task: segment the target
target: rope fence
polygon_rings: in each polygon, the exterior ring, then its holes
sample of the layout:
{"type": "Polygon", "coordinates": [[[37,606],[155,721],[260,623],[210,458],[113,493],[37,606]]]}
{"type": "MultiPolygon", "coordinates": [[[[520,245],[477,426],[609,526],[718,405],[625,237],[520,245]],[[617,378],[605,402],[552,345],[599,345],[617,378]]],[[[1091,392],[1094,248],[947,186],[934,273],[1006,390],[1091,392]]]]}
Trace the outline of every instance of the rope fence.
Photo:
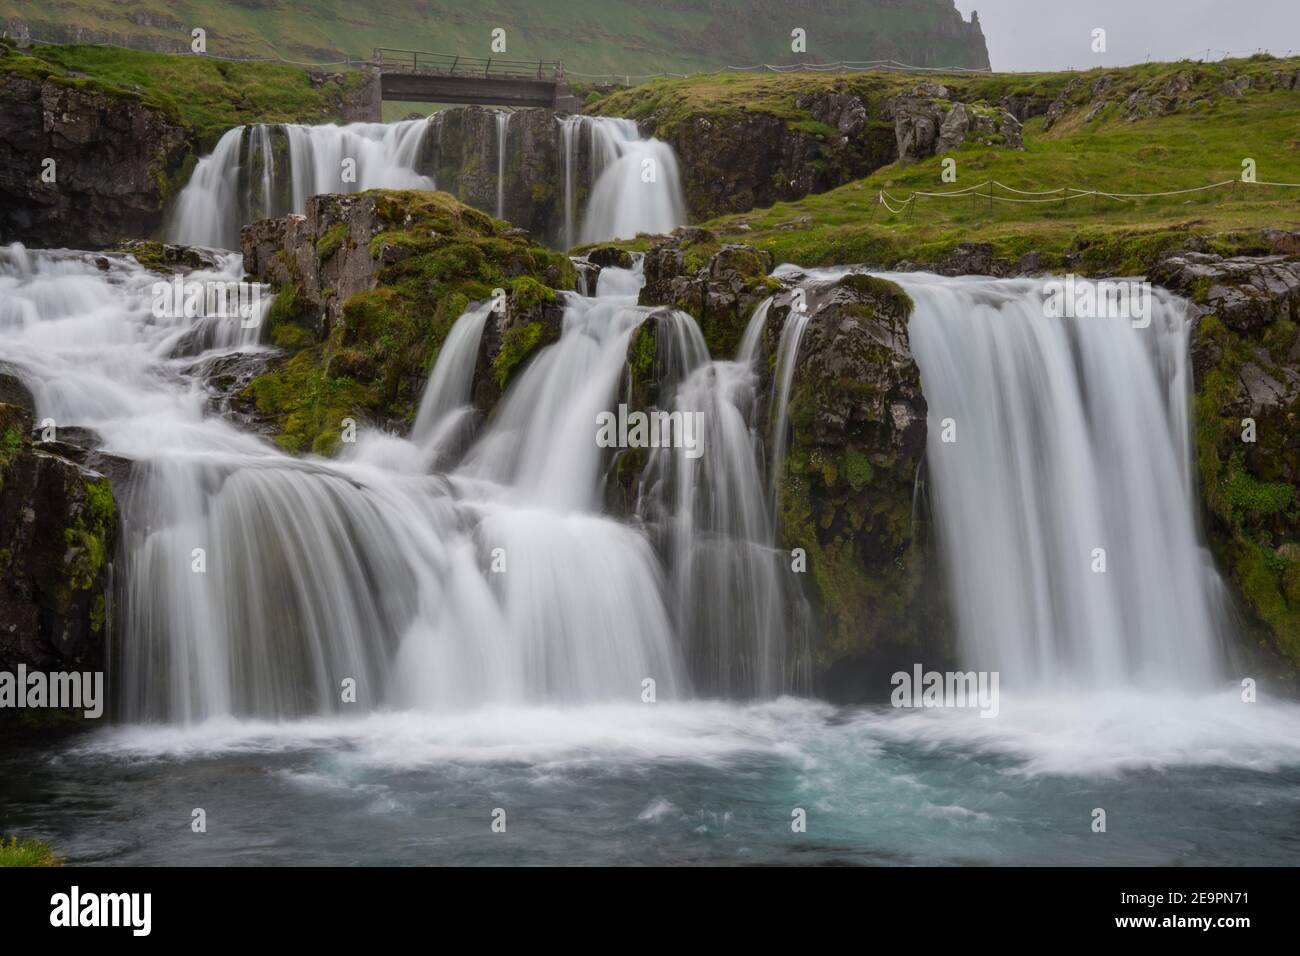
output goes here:
{"type": "Polygon", "coordinates": [[[1156,198],[1199,193],[1236,185],[1293,188],[1300,188],[1300,183],[1233,179],[1229,179],[1201,186],[1166,191],[1126,193],[1069,186],[1046,190],[1025,190],[1004,184],[996,180],[988,180],[972,186],[946,191],[931,191],[915,190],[905,196],[896,196],[883,189],[878,191],[877,202],[895,216],[910,210],[914,213],[916,201],[921,198],[976,198],[988,202],[991,206],[993,202],[1016,204],[1052,204],[1061,205],[1074,200],[1097,197],[1121,201],[1156,198]],[[995,188],[1018,195],[1002,196],[995,193],[995,188]],[[1043,197],[1039,198],[1018,198],[1016,196],[1043,197]]]}

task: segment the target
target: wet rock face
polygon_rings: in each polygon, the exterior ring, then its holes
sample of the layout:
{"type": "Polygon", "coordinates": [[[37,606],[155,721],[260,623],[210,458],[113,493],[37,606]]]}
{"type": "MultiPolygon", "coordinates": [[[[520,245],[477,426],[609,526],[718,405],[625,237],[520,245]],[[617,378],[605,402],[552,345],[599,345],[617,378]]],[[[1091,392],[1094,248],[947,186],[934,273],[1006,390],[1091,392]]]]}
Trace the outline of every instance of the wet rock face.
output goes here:
{"type": "MultiPolygon", "coordinates": [[[[561,114],[549,109],[534,108],[511,111],[506,131],[501,217],[556,248],[567,243],[564,231],[566,216],[564,193],[565,175],[561,114]]],[[[495,217],[498,212],[498,111],[473,106],[442,111],[431,120],[417,168],[435,179],[437,186],[469,205],[495,217]]],[[[574,215],[580,217],[591,182],[591,150],[588,135],[579,130],[573,150],[574,215]]]]}
{"type": "Polygon", "coordinates": [[[318,333],[322,338],[339,320],[343,304],[354,294],[375,288],[379,269],[399,261],[406,251],[396,245],[371,250],[371,240],[388,227],[378,213],[374,194],[324,194],[309,198],[305,215],[291,214],[283,218],[262,220],[243,227],[240,238],[246,272],[258,281],[278,287],[297,283],[300,305],[318,317],[318,333]]]}
{"type": "Polygon", "coordinates": [[[849,91],[803,94],[798,99],[799,108],[808,110],[824,128],[806,128],[769,113],[743,112],[694,115],[673,124],[653,115],[644,123],[672,146],[679,160],[690,218],[698,220],[733,212],[741,212],[827,190],[869,174],[897,158],[891,125],[871,116],[864,99],[849,91]]]}
{"type": "Polygon", "coordinates": [[[758,304],[782,287],[767,275],[775,265],[771,252],[742,244],[719,244],[708,231],[693,227],[684,227],[647,250],[644,256],[644,284],[638,301],[642,305],[671,307],[690,313],[699,323],[712,356],[718,358],[735,356],[748,321],[758,304]]]}
{"type": "MultiPolygon", "coordinates": [[[[934,619],[937,589],[927,571],[927,557],[914,504],[925,451],[927,408],[906,328],[912,307],[907,295],[893,283],[867,276],[851,275],[829,286],[805,283],[811,309],[795,366],[789,413],[789,435],[778,498],[784,548],[806,550],[810,588],[819,619],[819,643],[815,652],[816,665],[829,694],[847,693],[845,682],[868,680],[887,688],[887,674],[925,653],[936,659],[946,654],[944,630],[934,619]]],[[[769,314],[766,352],[774,356],[785,325],[795,319],[791,292],[779,293],[769,314]]]]}
{"type": "Polygon", "coordinates": [[[149,236],[159,228],[172,186],[171,179],[191,153],[185,129],[154,109],[129,99],[0,71],[0,207],[0,242],[20,241],[37,247],[105,248],[125,236],[149,236]],[[53,182],[46,182],[47,160],[53,160],[53,182]]]}
{"type": "MultiPolygon", "coordinates": [[[[30,410],[22,405],[0,404],[0,669],[12,670],[20,663],[36,669],[104,668],[108,604],[109,566],[117,536],[116,507],[111,480],[81,462],[93,461],[95,453],[70,442],[32,443],[30,410]]],[[[101,456],[107,465],[112,456],[101,456]]]]}
{"type": "MultiPolygon", "coordinates": [[[[1291,255],[1226,258],[1213,254],[1192,252],[1169,257],[1153,270],[1151,279],[1191,299],[1195,320],[1191,341],[1195,393],[1197,466],[1207,515],[1207,533],[1218,564],[1254,632],[1256,663],[1262,670],[1294,685],[1300,668],[1300,263],[1291,255]]],[[[1274,247],[1288,248],[1295,234],[1273,235],[1274,247]]]]}

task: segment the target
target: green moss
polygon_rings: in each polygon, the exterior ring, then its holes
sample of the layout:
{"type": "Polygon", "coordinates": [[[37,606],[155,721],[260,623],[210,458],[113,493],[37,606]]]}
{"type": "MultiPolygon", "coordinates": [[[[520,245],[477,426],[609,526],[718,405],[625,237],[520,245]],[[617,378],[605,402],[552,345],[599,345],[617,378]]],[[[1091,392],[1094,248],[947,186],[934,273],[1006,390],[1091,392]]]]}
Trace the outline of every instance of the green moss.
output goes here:
{"type": "Polygon", "coordinates": [[[543,343],[546,333],[546,326],[540,322],[531,322],[507,330],[503,335],[500,349],[494,361],[493,369],[499,387],[504,391],[515,372],[523,363],[543,343]]]}
{"type": "MultiPolygon", "coordinates": [[[[385,247],[400,247],[402,255],[378,270],[376,287],[342,302],[340,322],[323,344],[296,328],[303,321],[293,287],[280,290],[270,312],[273,342],[299,352],[252,383],[241,397],[277,424],[277,441],[289,451],[328,454],[336,450],[341,419],[399,421],[414,418],[420,377],[427,375],[451,327],[472,302],[488,299],[497,287],[509,291],[512,313],[524,312],[556,300],[556,289],[573,289],[577,275],[567,257],[536,245],[444,192],[374,190],[362,195],[373,199],[375,211],[385,228],[369,243],[370,256],[379,260],[385,247]]],[[[544,336],[535,330],[511,335],[495,373],[504,382],[544,336]]],[[[329,254],[333,240],[317,253],[329,254]]]]}
{"type": "Polygon", "coordinates": [[[349,230],[346,223],[340,222],[329,228],[318,240],[315,247],[317,256],[322,263],[332,257],[342,246],[348,235],[349,230]]]}
{"type": "Polygon", "coordinates": [[[0,867],[52,867],[61,866],[63,862],[47,843],[34,839],[20,841],[14,836],[7,841],[0,837],[0,867]]]}
{"type": "Polygon", "coordinates": [[[857,492],[872,481],[873,471],[870,461],[865,455],[855,451],[851,451],[845,456],[843,469],[845,477],[849,484],[857,492]]]}
{"type": "Polygon", "coordinates": [[[92,633],[97,635],[103,632],[106,619],[106,600],[103,593],[96,595],[90,610],[90,626],[92,633]]]}

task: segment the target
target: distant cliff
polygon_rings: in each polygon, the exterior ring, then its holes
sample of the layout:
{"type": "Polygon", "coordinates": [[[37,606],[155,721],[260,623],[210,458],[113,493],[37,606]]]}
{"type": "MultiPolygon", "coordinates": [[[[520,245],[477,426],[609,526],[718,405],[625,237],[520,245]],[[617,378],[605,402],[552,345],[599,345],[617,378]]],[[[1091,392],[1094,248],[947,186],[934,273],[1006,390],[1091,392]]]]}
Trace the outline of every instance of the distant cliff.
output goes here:
{"type": "Polygon", "coordinates": [[[0,0],[0,31],[66,43],[106,42],[165,52],[189,52],[191,29],[201,26],[206,32],[208,53],[224,56],[250,55],[319,60],[369,55],[375,45],[485,56],[495,53],[517,59],[562,59],[568,71],[618,75],[711,70],[726,66],[887,59],[925,66],[989,67],[987,48],[976,16],[966,22],[950,0],[664,0],[651,4],[620,0],[605,0],[597,18],[588,5],[542,5],[530,0],[489,0],[469,11],[459,0],[395,0],[379,5],[356,5],[340,0],[241,0],[237,4],[207,0],[149,0],[128,6],[109,0],[85,0],[75,6],[33,5],[27,0],[0,0]],[[506,30],[506,53],[490,50],[491,30],[506,30]],[[792,50],[792,30],[804,30],[804,53],[792,50]]]}

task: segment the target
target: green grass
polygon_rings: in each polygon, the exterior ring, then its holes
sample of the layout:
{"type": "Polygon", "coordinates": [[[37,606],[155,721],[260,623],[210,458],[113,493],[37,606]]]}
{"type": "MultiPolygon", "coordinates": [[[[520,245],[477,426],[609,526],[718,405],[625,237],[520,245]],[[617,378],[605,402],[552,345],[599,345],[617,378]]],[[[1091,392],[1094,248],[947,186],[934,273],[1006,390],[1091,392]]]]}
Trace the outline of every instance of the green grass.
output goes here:
{"type": "Polygon", "coordinates": [[[343,53],[366,57],[377,45],[488,57],[492,28],[505,28],[509,59],[562,59],[570,70],[617,74],[714,69],[727,64],[788,63],[800,59],[790,52],[790,28],[799,25],[809,33],[808,61],[896,57],[910,62],[930,54],[932,64],[976,66],[977,52],[951,29],[957,17],[949,0],[860,0],[849,6],[802,6],[794,17],[782,0],[753,0],[742,18],[728,0],[662,0],[652,5],[619,0],[483,0],[471,5],[455,0],[391,0],[383,4],[357,4],[342,0],[286,0],[230,3],[217,0],[134,0],[129,5],[110,0],[51,0],[35,6],[28,0],[0,0],[0,22],[24,22],[38,38],[59,39],[55,31],[67,28],[188,48],[192,26],[206,28],[209,53],[226,56],[254,55],[318,61],[338,59],[343,53]]]}
{"type": "MultiPolygon", "coordinates": [[[[1014,258],[1032,250],[1054,254],[1081,253],[1085,271],[1140,267],[1149,253],[1184,242],[1188,234],[1300,227],[1300,190],[1242,184],[1206,193],[1133,201],[1092,198],[1045,204],[989,203],[987,197],[924,198],[898,216],[876,205],[881,190],[901,198],[915,191],[947,191],[993,179],[1027,191],[1067,186],[1127,193],[1182,189],[1240,177],[1243,157],[1256,159],[1259,180],[1300,183],[1300,93],[1284,90],[1251,90],[1238,99],[1216,92],[1225,77],[1300,69],[1300,60],[1254,59],[1214,65],[1162,64],[1084,74],[1065,117],[1047,132],[1040,116],[1025,123],[1023,152],[968,144],[947,155],[957,162],[957,182],[942,182],[942,156],[907,165],[892,164],[863,179],[817,195],[704,223],[726,240],[747,242],[772,251],[778,260],[806,265],[860,262],[935,261],[962,241],[990,241],[998,254],[1014,258]],[[1129,120],[1120,105],[1130,92],[1158,89],[1179,71],[1199,74],[1195,93],[1206,101],[1172,114],[1129,120]],[[1088,87],[1104,72],[1113,74],[1112,104],[1090,124],[1082,122],[1092,98],[1088,87]]],[[[723,77],[652,85],[642,92],[618,94],[598,104],[601,111],[656,109],[669,102],[675,111],[761,109],[793,116],[793,92],[837,82],[822,75],[723,77]]],[[[984,77],[951,79],[958,98],[1014,93],[1051,98],[1063,89],[1071,74],[1047,74],[1036,77],[984,77]]],[[[896,87],[899,77],[861,78],[853,82],[878,98],[896,87]]]]}
{"type": "Polygon", "coordinates": [[[31,839],[20,842],[16,836],[6,840],[0,836],[0,867],[53,867],[62,865],[62,861],[47,844],[38,840],[31,839]]]}
{"type": "MultiPolygon", "coordinates": [[[[90,45],[40,46],[0,57],[0,69],[88,90],[131,96],[162,110],[168,117],[191,128],[200,151],[208,151],[225,130],[249,122],[326,122],[338,119],[337,102],[341,87],[331,82],[314,88],[306,71],[297,67],[266,63],[233,63],[197,56],[164,54],[90,45]]],[[[349,73],[346,82],[355,84],[360,74],[349,73]]]]}

